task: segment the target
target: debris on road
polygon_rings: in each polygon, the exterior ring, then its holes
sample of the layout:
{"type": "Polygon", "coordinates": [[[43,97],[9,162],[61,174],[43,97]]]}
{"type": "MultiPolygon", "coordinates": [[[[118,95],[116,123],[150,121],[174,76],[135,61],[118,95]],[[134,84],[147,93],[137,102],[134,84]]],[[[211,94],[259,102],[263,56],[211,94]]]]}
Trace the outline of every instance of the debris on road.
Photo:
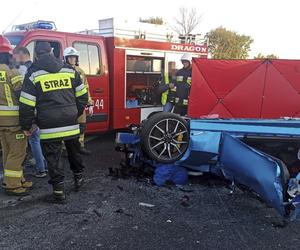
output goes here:
{"type": "Polygon", "coordinates": [[[181,203],[180,204],[185,207],[189,207],[190,205],[189,200],[190,200],[189,196],[185,195],[181,198],[181,203]]]}
{"type": "Polygon", "coordinates": [[[147,203],[141,202],[139,202],[139,206],[151,208],[155,207],[155,205],[147,203]]]}
{"type": "Polygon", "coordinates": [[[115,210],[115,213],[122,214],[127,215],[125,216],[133,217],[133,215],[128,213],[125,213],[124,209],[120,208],[120,209],[115,210]]]}

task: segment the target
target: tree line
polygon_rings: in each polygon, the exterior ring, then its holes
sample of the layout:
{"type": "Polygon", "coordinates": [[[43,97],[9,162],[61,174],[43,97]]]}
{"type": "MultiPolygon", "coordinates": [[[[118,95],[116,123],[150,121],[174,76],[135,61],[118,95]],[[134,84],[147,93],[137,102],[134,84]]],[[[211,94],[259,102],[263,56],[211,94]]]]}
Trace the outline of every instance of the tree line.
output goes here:
{"type": "MultiPolygon", "coordinates": [[[[208,47],[211,58],[216,59],[245,59],[249,58],[249,53],[251,50],[251,45],[254,41],[252,37],[247,35],[241,34],[235,31],[229,30],[224,27],[219,27],[209,31],[205,36],[208,42],[208,47]]],[[[181,36],[185,36],[191,34],[198,28],[202,20],[202,16],[197,12],[196,8],[191,8],[181,7],[177,16],[174,20],[174,24],[170,25],[173,30],[181,36]]],[[[162,17],[151,17],[147,18],[140,18],[140,22],[150,23],[160,25],[164,24],[164,21],[162,17]]],[[[264,54],[260,53],[253,59],[278,59],[278,56],[274,54],[262,55],[264,54]]]]}

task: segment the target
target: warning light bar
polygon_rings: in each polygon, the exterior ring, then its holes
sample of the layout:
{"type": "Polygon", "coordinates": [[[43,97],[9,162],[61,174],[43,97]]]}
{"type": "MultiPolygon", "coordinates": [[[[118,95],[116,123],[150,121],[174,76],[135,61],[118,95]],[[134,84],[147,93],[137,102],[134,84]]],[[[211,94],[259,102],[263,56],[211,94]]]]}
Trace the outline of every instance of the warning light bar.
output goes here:
{"type": "Polygon", "coordinates": [[[15,25],[12,27],[12,31],[23,31],[39,29],[52,30],[56,30],[56,26],[54,22],[52,21],[47,21],[39,20],[35,22],[27,23],[23,24],[15,25]]]}

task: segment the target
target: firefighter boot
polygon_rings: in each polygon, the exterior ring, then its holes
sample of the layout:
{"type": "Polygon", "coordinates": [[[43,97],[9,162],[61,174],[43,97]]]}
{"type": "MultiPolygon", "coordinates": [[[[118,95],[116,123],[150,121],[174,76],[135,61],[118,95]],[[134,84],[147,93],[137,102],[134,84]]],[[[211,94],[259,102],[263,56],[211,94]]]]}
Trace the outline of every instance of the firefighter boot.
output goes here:
{"type": "Polygon", "coordinates": [[[53,196],[54,202],[63,203],[65,202],[66,198],[65,192],[64,189],[64,183],[58,183],[60,184],[53,185],[53,196]]]}
{"type": "Polygon", "coordinates": [[[22,187],[25,188],[32,188],[33,186],[33,182],[29,181],[22,181],[21,184],[22,182],[22,187]]]}
{"type": "Polygon", "coordinates": [[[16,196],[24,196],[28,195],[27,189],[22,187],[18,187],[20,188],[10,189],[6,189],[5,191],[7,195],[16,196]]]}
{"type": "Polygon", "coordinates": [[[74,181],[75,191],[78,192],[83,185],[85,181],[84,180],[82,173],[75,173],[74,176],[74,181]]]}
{"type": "Polygon", "coordinates": [[[80,154],[85,155],[91,155],[91,151],[85,148],[86,147],[81,147],[79,151],[80,154]]]}

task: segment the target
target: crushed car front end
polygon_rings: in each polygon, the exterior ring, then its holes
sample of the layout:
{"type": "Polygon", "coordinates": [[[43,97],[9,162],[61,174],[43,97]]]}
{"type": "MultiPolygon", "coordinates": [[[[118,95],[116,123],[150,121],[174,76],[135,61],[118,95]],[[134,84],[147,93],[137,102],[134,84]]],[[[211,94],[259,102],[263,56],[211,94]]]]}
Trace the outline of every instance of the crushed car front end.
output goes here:
{"type": "Polygon", "coordinates": [[[282,216],[288,220],[294,220],[300,211],[299,201],[300,197],[300,162],[299,158],[300,138],[300,119],[273,119],[268,120],[252,119],[186,119],[170,113],[159,113],[146,120],[140,127],[136,127],[132,133],[118,133],[116,141],[119,150],[125,153],[125,161],[127,165],[142,167],[146,165],[155,167],[171,163],[195,171],[212,173],[222,177],[237,185],[241,185],[249,189],[271,206],[282,216]]]}

